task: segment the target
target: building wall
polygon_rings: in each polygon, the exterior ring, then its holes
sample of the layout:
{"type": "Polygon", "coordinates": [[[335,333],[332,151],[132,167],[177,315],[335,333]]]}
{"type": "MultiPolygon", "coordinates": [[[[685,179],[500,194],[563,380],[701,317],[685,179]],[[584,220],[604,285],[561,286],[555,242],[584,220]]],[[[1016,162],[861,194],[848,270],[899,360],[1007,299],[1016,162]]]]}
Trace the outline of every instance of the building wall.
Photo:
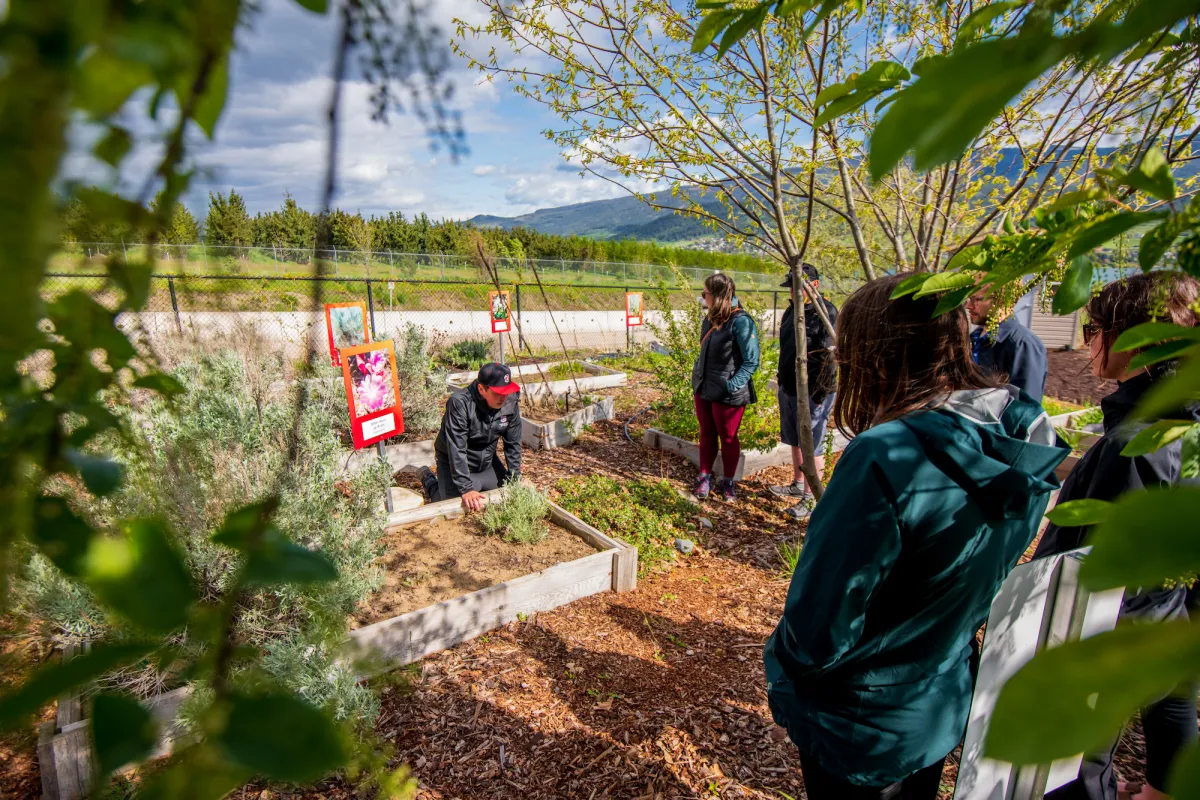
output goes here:
{"type": "Polygon", "coordinates": [[[1029,327],[1042,341],[1048,350],[1074,349],[1083,345],[1078,333],[1079,323],[1079,310],[1069,316],[1058,316],[1042,310],[1040,301],[1037,297],[1032,305],[1032,310],[1029,327]]]}

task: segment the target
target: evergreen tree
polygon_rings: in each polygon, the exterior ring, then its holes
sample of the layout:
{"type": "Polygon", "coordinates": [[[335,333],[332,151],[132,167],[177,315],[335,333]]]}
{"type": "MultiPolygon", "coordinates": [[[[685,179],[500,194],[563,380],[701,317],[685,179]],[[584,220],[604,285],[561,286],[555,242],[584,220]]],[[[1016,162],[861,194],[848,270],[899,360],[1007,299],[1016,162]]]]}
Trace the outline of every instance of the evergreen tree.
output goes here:
{"type": "Polygon", "coordinates": [[[241,246],[253,245],[254,236],[254,225],[246,209],[244,199],[232,189],[227,196],[220,193],[210,193],[210,204],[205,227],[207,243],[212,245],[241,246]]]}

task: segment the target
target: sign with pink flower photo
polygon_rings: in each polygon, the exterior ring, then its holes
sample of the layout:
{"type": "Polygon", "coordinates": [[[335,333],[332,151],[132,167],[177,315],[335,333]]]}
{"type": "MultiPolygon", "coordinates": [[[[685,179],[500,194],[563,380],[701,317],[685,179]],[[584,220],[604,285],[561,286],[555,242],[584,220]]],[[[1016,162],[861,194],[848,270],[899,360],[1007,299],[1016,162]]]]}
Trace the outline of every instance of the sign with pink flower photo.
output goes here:
{"type": "Polygon", "coordinates": [[[389,340],[340,349],[340,357],[349,407],[354,448],[359,449],[404,432],[404,425],[393,343],[389,340]]]}
{"type": "Polygon", "coordinates": [[[343,349],[364,344],[370,341],[370,337],[367,322],[367,311],[366,304],[362,302],[345,302],[341,303],[328,303],[324,305],[327,328],[327,335],[332,364],[340,367],[339,352],[343,349]]]}

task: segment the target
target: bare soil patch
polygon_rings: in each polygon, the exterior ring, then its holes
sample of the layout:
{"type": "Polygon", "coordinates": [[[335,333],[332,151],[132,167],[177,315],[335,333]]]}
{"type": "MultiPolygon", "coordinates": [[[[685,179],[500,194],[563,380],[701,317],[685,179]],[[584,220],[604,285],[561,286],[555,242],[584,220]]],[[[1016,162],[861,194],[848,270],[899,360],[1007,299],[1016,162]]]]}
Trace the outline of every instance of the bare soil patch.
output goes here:
{"type": "Polygon", "coordinates": [[[570,532],[548,522],[549,534],[543,541],[532,545],[508,543],[497,537],[483,534],[475,515],[448,520],[440,519],[390,530],[384,540],[386,552],[376,563],[385,570],[385,582],[379,591],[366,600],[352,618],[352,628],[386,619],[594,553],[595,549],[570,532]]]}
{"type": "Polygon", "coordinates": [[[1089,355],[1084,351],[1059,351],[1048,351],[1048,373],[1045,391],[1046,396],[1084,405],[1098,405],[1101,399],[1116,390],[1116,382],[1097,378],[1092,375],[1089,355]]]}

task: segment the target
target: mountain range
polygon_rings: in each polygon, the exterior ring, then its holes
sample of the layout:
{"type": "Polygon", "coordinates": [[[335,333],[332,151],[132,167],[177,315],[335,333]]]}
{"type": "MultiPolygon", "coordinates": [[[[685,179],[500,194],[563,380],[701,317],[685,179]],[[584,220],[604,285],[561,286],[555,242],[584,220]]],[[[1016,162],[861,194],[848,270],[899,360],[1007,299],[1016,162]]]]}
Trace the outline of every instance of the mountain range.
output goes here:
{"type": "MultiPolygon", "coordinates": [[[[696,242],[718,238],[716,234],[699,220],[677,214],[670,210],[653,209],[633,196],[615,198],[536,210],[532,213],[511,217],[479,215],[468,221],[479,227],[511,229],[518,227],[530,228],[546,234],[587,236],[598,239],[631,239],[664,243],[696,242]]],[[[1005,148],[995,170],[1016,178],[1022,161],[1020,151],[1015,148],[1005,148]]],[[[1189,161],[1175,167],[1176,179],[1180,182],[1200,171],[1200,162],[1189,161]]],[[[710,196],[701,198],[702,205],[715,213],[724,214],[718,201],[710,196]]],[[[678,208],[680,204],[665,192],[660,195],[659,203],[678,208]]],[[[1113,148],[1100,148],[1099,154],[1102,158],[1114,152],[1113,148]]]]}

